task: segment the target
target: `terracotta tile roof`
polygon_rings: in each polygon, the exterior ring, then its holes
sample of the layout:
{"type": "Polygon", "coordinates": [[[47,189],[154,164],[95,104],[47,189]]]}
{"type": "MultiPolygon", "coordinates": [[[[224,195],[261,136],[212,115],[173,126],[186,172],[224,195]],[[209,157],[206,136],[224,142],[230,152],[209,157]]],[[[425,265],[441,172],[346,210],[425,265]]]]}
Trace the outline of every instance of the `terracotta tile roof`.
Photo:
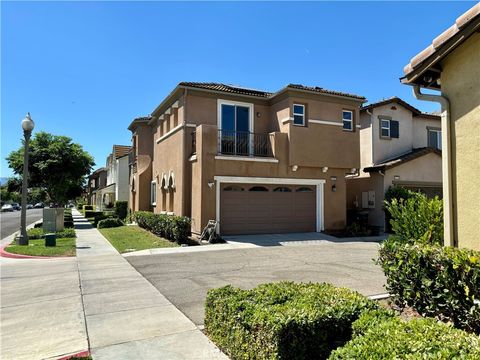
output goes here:
{"type": "Polygon", "coordinates": [[[396,103],[402,106],[411,111],[414,115],[434,119],[441,119],[440,115],[430,113],[426,113],[421,111],[397,96],[371,103],[366,105],[361,108],[361,111],[363,111],[374,108],[392,103],[396,103]]]}
{"type": "Polygon", "coordinates": [[[129,130],[133,131],[134,127],[139,123],[144,123],[149,121],[153,118],[149,115],[147,116],[138,117],[134,119],[133,119],[131,123],[129,124],[128,129],[129,130]]]}
{"type": "Polygon", "coordinates": [[[437,154],[441,156],[441,151],[434,148],[425,147],[421,148],[414,149],[410,152],[406,153],[373,166],[368,167],[364,168],[364,172],[374,172],[386,170],[397,166],[431,153],[437,154]]]}
{"type": "Polygon", "coordinates": [[[102,172],[106,172],[106,168],[104,167],[100,167],[102,168],[99,168],[92,172],[89,176],[89,178],[91,178],[95,176],[96,176],[102,172]]]}
{"type": "Polygon", "coordinates": [[[427,68],[423,69],[423,72],[434,65],[476,31],[480,30],[480,3],[478,3],[456,19],[455,23],[434,39],[430,45],[412,58],[409,63],[404,68],[405,77],[401,78],[401,82],[408,83],[412,82],[408,78],[421,68],[424,64],[428,64],[427,68]]]}
{"type": "Polygon", "coordinates": [[[126,155],[128,155],[129,152],[131,147],[130,146],[120,145],[113,145],[113,150],[112,154],[113,154],[115,159],[117,159],[126,155]]]}
{"type": "Polygon", "coordinates": [[[356,99],[365,100],[365,97],[353,94],[329,90],[319,87],[313,87],[296,84],[289,84],[275,93],[254,89],[231,85],[228,85],[220,83],[188,82],[181,82],[178,86],[183,86],[215,91],[252,96],[269,99],[274,97],[281,92],[288,89],[296,90],[300,90],[324,94],[354,98],[356,99]]]}

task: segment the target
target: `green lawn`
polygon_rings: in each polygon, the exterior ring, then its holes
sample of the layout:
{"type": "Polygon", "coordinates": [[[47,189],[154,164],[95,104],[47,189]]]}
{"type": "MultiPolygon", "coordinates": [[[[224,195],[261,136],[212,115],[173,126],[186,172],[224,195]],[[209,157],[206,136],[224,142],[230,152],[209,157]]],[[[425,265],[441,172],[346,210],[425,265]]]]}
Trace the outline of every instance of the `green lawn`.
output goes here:
{"type": "Polygon", "coordinates": [[[120,253],[128,252],[147,249],[156,248],[177,247],[178,245],[163,238],[155,236],[155,235],[137,226],[120,226],[122,227],[98,229],[120,253]]]}
{"type": "Polygon", "coordinates": [[[45,247],[45,239],[29,240],[29,246],[20,246],[13,243],[13,244],[5,248],[5,251],[12,253],[25,255],[36,256],[76,256],[76,238],[70,237],[72,238],[56,238],[56,247],[45,247]]]}

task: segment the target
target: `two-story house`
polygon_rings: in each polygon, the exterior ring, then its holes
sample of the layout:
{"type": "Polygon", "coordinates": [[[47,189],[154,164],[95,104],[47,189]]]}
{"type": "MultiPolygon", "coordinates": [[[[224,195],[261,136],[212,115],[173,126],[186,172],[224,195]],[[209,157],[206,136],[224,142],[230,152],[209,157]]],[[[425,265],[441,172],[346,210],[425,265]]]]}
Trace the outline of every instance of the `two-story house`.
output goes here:
{"type": "Polygon", "coordinates": [[[192,220],[192,232],[198,235],[209,220],[218,220],[220,234],[245,234],[319,231],[326,229],[340,229],[346,226],[346,174],[355,173],[360,166],[359,143],[360,109],[365,97],[320,88],[289,84],[275,93],[215,83],[181,82],[148,117],[134,119],[129,128],[132,132],[132,152],[130,158],[131,209],[190,216],[192,220]]]}
{"type": "Polygon", "coordinates": [[[95,204],[97,210],[101,211],[114,206],[115,201],[129,201],[129,160],[130,146],[118,145],[113,145],[112,153],[107,157],[105,171],[106,169],[106,178],[105,185],[98,189],[95,204]]]}
{"type": "Polygon", "coordinates": [[[412,190],[424,192],[429,196],[442,195],[441,135],[440,116],[422,112],[398,97],[388,99],[364,106],[360,112],[360,171],[358,176],[348,177],[347,186],[347,208],[351,210],[361,210],[367,213],[369,224],[384,229],[385,225],[385,216],[383,208],[384,195],[390,186],[398,185],[412,190]]]}
{"type": "Polygon", "coordinates": [[[96,170],[91,174],[90,174],[88,178],[87,193],[87,203],[90,205],[96,205],[97,202],[98,192],[99,189],[105,187],[107,182],[107,170],[103,167],[96,170]]]}

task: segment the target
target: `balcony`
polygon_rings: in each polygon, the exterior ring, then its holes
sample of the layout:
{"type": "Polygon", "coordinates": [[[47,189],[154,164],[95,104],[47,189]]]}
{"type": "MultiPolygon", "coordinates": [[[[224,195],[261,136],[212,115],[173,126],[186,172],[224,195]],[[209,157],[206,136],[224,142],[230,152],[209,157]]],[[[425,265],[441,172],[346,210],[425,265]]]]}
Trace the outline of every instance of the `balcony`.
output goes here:
{"type": "Polygon", "coordinates": [[[224,155],[237,156],[264,157],[273,157],[272,147],[271,145],[270,134],[257,134],[255,133],[218,129],[218,154],[224,155]]]}

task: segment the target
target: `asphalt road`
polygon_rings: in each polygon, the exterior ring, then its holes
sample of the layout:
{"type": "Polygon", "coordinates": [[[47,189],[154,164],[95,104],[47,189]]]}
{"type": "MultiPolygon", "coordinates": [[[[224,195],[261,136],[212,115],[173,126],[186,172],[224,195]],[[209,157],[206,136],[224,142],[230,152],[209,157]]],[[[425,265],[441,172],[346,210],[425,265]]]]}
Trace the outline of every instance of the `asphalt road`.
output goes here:
{"type": "MultiPolygon", "coordinates": [[[[20,219],[21,211],[15,211],[13,212],[4,212],[0,213],[0,239],[3,239],[19,230],[20,226],[20,219]]],[[[27,209],[27,225],[28,225],[38,220],[42,219],[43,209],[27,209]]]]}
{"type": "Polygon", "coordinates": [[[197,325],[203,324],[204,316],[204,306],[207,290],[229,284],[243,288],[251,288],[261,283],[284,280],[290,280],[300,282],[326,282],[356,290],[365,295],[385,294],[384,284],[385,280],[382,270],[371,261],[377,256],[378,243],[368,242],[350,242],[340,243],[326,242],[318,245],[305,244],[293,246],[274,246],[244,249],[225,250],[125,257],[129,262],[178,308],[197,325]]]}

